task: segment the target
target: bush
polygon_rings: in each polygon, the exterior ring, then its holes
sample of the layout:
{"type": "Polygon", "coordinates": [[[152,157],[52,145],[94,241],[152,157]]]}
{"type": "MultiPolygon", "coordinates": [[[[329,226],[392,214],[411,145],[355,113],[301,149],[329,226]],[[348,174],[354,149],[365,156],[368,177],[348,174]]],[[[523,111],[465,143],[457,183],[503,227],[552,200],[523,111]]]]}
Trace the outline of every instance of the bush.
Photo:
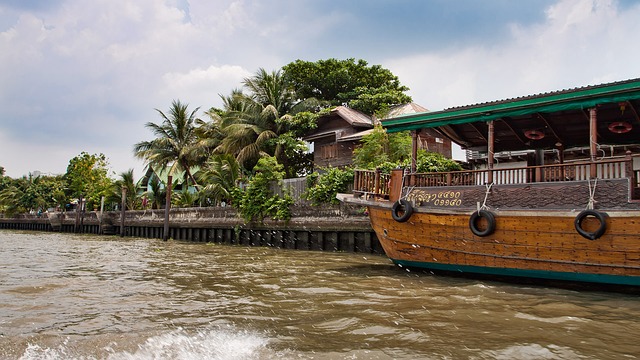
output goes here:
{"type": "MultiPolygon", "coordinates": [[[[428,152],[424,150],[419,150],[416,162],[417,172],[420,173],[457,171],[462,170],[461,165],[455,161],[446,157],[440,153],[428,152]]],[[[411,168],[411,159],[405,159],[405,160],[394,162],[385,162],[380,164],[377,168],[381,170],[385,174],[389,174],[393,169],[400,168],[411,168]]]]}
{"type": "Polygon", "coordinates": [[[254,168],[255,174],[250,178],[247,186],[243,191],[238,188],[233,189],[232,193],[236,207],[239,212],[244,219],[249,222],[255,219],[262,221],[268,216],[277,220],[289,220],[292,214],[290,207],[294,201],[292,197],[286,193],[281,197],[272,193],[270,183],[277,182],[281,187],[284,174],[282,165],[277,163],[275,157],[267,157],[260,159],[254,168]]]}
{"type": "Polygon", "coordinates": [[[335,198],[338,192],[346,192],[354,179],[354,170],[350,168],[341,169],[337,168],[328,168],[324,173],[320,174],[315,172],[308,177],[307,182],[308,188],[304,195],[306,199],[311,201],[312,205],[329,204],[336,204],[340,202],[335,198]]]}

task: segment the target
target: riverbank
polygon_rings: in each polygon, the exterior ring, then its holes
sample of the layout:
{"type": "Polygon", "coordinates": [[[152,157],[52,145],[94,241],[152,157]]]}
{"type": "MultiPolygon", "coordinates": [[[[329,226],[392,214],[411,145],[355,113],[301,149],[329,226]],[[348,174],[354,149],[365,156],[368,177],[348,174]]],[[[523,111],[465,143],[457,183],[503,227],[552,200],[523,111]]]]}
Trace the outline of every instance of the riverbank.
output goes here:
{"type": "MultiPolygon", "coordinates": [[[[175,208],[169,211],[169,239],[199,242],[209,242],[255,246],[266,246],[291,249],[352,252],[382,254],[384,253],[367,217],[360,208],[341,205],[316,207],[312,206],[294,206],[292,219],[288,221],[275,221],[267,218],[262,222],[245,222],[232,207],[219,207],[175,208]]],[[[22,214],[11,217],[5,217],[0,214],[0,229],[5,229],[95,234],[150,238],[164,238],[164,209],[125,211],[123,229],[121,211],[105,212],[101,214],[97,211],[85,212],[54,212],[42,214],[22,214]]]]}

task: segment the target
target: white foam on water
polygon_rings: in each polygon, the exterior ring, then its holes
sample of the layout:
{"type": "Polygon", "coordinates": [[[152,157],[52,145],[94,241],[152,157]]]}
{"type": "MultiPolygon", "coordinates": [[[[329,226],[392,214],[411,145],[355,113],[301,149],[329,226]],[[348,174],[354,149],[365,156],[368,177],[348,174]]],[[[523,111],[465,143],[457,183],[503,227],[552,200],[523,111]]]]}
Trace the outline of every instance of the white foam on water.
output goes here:
{"type": "Polygon", "coordinates": [[[196,332],[179,329],[148,338],[145,342],[138,345],[138,349],[132,352],[114,350],[109,347],[102,349],[102,353],[95,353],[91,355],[83,355],[87,352],[78,349],[67,341],[54,348],[48,348],[35,344],[30,344],[19,360],[57,360],[61,359],[82,360],[96,360],[100,359],[115,360],[142,360],[161,359],[184,360],[229,360],[274,359],[281,358],[283,353],[268,348],[269,338],[258,333],[230,328],[217,328],[194,331],[196,332]]]}
{"type": "Polygon", "coordinates": [[[551,344],[552,345],[543,346],[539,344],[520,344],[511,346],[498,350],[490,350],[482,351],[479,358],[484,359],[506,360],[519,359],[538,359],[542,360],[546,359],[550,360],[565,359],[577,359],[582,357],[571,349],[564,347],[551,344]]]}

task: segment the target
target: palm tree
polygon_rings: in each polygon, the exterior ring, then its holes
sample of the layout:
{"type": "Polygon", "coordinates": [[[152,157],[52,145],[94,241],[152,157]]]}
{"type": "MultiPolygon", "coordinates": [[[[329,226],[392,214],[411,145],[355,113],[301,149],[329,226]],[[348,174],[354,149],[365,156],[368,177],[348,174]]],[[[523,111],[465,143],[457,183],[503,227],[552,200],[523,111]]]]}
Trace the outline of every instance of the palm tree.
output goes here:
{"type": "Polygon", "coordinates": [[[197,188],[197,183],[191,171],[192,167],[197,164],[203,153],[203,144],[199,140],[196,129],[196,114],[199,108],[188,113],[188,104],[183,104],[178,100],[174,100],[168,114],[156,109],[164,121],[160,125],[150,122],[145,125],[157,137],[153,140],[140,142],[134,145],[134,156],[145,160],[149,166],[159,166],[163,170],[169,169],[170,176],[178,171],[185,170],[185,185],[191,180],[197,188]]]}
{"type": "Polygon", "coordinates": [[[24,191],[15,185],[10,185],[2,190],[0,193],[0,209],[8,215],[11,216],[18,213],[23,213],[27,211],[26,207],[22,205],[22,199],[25,195],[24,191]]]}
{"type": "Polygon", "coordinates": [[[134,176],[133,169],[128,170],[119,174],[120,178],[113,183],[108,201],[114,203],[121,203],[122,193],[123,189],[126,189],[126,197],[125,202],[127,209],[131,210],[136,209],[137,201],[138,200],[137,187],[134,180],[134,176]]]}
{"type": "Polygon", "coordinates": [[[280,114],[287,114],[295,103],[295,94],[290,88],[286,80],[280,71],[273,71],[269,73],[261,67],[253,77],[244,79],[243,86],[250,91],[250,97],[256,102],[264,106],[270,105],[274,108],[273,112],[280,114]]]}
{"type": "MultiPolygon", "coordinates": [[[[252,168],[259,158],[270,155],[274,151],[269,148],[271,138],[275,139],[278,135],[274,130],[273,122],[257,103],[252,103],[245,108],[242,112],[231,112],[226,114],[225,119],[225,125],[222,129],[225,135],[215,152],[220,152],[234,155],[239,163],[248,169],[252,168]]],[[[250,103],[253,101],[247,98],[245,101],[250,103]]]]}
{"type": "Polygon", "coordinates": [[[212,155],[199,174],[200,181],[207,184],[202,190],[202,196],[210,199],[214,202],[224,201],[229,202],[232,196],[231,191],[236,186],[236,182],[240,175],[240,165],[232,155],[228,154],[222,154],[218,155],[212,155]]]}
{"type": "Polygon", "coordinates": [[[152,176],[147,185],[147,191],[143,193],[143,196],[151,200],[151,209],[160,209],[162,204],[166,203],[166,187],[162,186],[162,183],[157,176],[152,176]]]}
{"type": "Polygon", "coordinates": [[[247,95],[236,89],[229,98],[223,98],[226,112],[223,117],[221,129],[225,136],[216,150],[220,152],[235,155],[238,162],[246,168],[251,168],[257,161],[261,157],[273,155],[281,159],[283,155],[282,146],[275,140],[287,130],[287,120],[291,117],[288,113],[295,103],[293,93],[289,88],[286,81],[279,71],[268,73],[264,69],[260,69],[255,76],[244,80],[244,87],[248,89],[251,94],[247,95]]]}
{"type": "Polygon", "coordinates": [[[196,119],[196,123],[195,134],[198,140],[195,146],[194,154],[198,165],[204,165],[211,154],[221,143],[225,136],[222,130],[223,122],[221,115],[222,110],[212,108],[203,113],[209,118],[209,122],[201,119],[196,119]]]}

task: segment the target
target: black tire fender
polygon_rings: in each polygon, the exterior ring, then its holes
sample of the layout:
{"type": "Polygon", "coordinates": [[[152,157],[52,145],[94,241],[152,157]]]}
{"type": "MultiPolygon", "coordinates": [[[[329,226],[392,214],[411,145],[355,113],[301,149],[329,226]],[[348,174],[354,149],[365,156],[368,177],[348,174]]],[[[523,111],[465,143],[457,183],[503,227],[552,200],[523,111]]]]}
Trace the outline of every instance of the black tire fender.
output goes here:
{"type": "Polygon", "coordinates": [[[413,208],[411,204],[408,200],[404,199],[400,199],[393,204],[392,211],[392,216],[395,221],[400,222],[406,222],[411,216],[413,212],[413,208]]]}
{"type": "Polygon", "coordinates": [[[469,220],[469,226],[474,235],[481,237],[484,237],[493,234],[496,226],[495,215],[491,212],[487,210],[481,210],[474,212],[471,216],[469,220]],[[485,218],[487,222],[487,228],[481,231],[478,227],[477,221],[481,218],[485,218]]]}
{"type": "Polygon", "coordinates": [[[577,215],[574,221],[575,228],[578,233],[585,238],[591,240],[595,240],[601,237],[605,233],[606,229],[606,219],[607,215],[606,213],[591,209],[589,209],[581,212],[577,215]],[[587,231],[582,228],[582,222],[589,216],[593,216],[598,220],[600,224],[597,230],[591,232],[587,231]]]}

